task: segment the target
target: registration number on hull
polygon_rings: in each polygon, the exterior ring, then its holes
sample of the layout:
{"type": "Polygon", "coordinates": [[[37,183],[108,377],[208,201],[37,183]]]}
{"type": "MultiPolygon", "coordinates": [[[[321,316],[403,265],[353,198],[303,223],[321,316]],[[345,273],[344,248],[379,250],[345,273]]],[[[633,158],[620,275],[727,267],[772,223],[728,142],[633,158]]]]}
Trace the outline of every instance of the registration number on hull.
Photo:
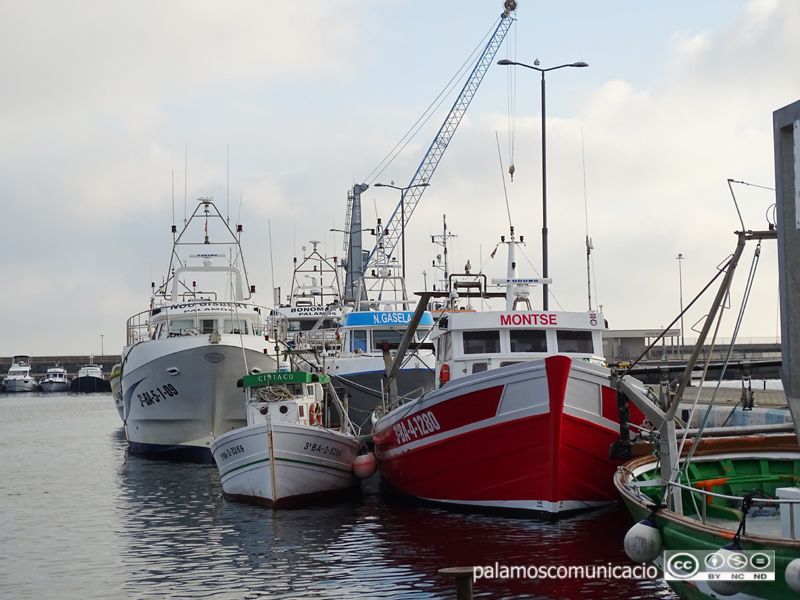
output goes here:
{"type": "Polygon", "coordinates": [[[426,411],[401,420],[393,426],[394,431],[399,444],[404,444],[412,440],[420,439],[442,429],[435,415],[430,411],[426,411]]]}
{"type": "Polygon", "coordinates": [[[178,396],[178,390],[171,384],[166,384],[141,393],[137,393],[137,397],[142,407],[154,404],[169,397],[178,396]]]}

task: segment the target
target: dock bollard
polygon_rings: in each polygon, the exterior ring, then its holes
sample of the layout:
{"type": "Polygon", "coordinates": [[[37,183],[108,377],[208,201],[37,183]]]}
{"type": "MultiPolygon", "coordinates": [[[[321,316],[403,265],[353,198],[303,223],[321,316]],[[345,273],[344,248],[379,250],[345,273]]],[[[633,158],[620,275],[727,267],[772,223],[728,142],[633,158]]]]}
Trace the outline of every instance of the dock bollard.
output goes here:
{"type": "Polygon", "coordinates": [[[442,575],[449,575],[454,576],[456,583],[456,596],[457,600],[473,600],[473,581],[474,571],[473,567],[450,567],[439,569],[438,573],[442,575]]]}

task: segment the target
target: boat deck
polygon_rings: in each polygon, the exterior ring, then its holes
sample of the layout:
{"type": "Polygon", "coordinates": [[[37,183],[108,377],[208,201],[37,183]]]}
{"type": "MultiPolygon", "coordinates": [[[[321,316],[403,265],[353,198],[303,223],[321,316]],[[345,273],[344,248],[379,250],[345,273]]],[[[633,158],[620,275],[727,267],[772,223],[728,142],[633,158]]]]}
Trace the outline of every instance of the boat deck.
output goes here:
{"type": "MultiPolygon", "coordinates": [[[[760,510],[754,509],[748,515],[746,521],[746,533],[762,536],[779,538],[782,537],[781,528],[780,514],[777,510],[771,509],[760,510]]],[[[712,526],[717,527],[735,532],[739,527],[739,522],[715,517],[706,517],[706,523],[712,526]]],[[[695,515],[691,517],[700,522],[700,518],[695,515]]]]}

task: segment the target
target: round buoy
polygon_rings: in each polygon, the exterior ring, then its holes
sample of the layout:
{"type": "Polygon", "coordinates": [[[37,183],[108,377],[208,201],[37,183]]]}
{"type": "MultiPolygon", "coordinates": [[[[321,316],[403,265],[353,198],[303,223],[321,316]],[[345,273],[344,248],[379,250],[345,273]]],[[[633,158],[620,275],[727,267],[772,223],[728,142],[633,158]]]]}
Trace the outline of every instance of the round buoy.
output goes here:
{"type": "MultiPolygon", "coordinates": [[[[709,580],[708,583],[710,589],[717,594],[724,596],[731,596],[741,592],[746,583],[744,580],[709,580]]],[[[725,546],[716,552],[724,561],[727,565],[731,566],[730,555],[738,554],[742,556],[745,564],[747,564],[747,559],[741,551],[736,548],[725,546]]]]}
{"type": "Polygon", "coordinates": [[[377,469],[377,464],[375,456],[372,452],[359,455],[355,458],[352,466],[354,474],[361,479],[365,479],[373,475],[377,469]]]}
{"type": "Polygon", "coordinates": [[[787,565],[784,576],[787,584],[791,590],[797,593],[800,593],[800,558],[793,560],[787,565]]]}
{"type": "Polygon", "coordinates": [[[631,560],[637,563],[647,563],[652,562],[661,554],[663,546],[661,535],[654,517],[651,516],[635,524],[626,534],[624,540],[624,548],[626,553],[631,560]]]}

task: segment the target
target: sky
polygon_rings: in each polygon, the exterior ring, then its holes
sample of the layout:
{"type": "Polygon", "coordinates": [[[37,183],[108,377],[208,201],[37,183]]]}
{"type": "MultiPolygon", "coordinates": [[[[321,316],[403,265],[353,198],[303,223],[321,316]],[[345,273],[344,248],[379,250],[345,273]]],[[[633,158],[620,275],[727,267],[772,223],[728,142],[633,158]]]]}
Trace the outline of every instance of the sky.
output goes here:
{"type": "MultiPolygon", "coordinates": [[[[495,27],[503,5],[499,0],[384,0],[375,4],[348,0],[274,1],[143,0],[135,2],[33,0],[0,4],[2,94],[0,98],[0,248],[5,258],[0,299],[0,356],[121,353],[127,318],[148,308],[151,282],[164,280],[171,250],[171,224],[179,225],[201,197],[214,197],[221,211],[244,228],[242,246],[259,303],[271,306],[274,286],[288,295],[293,260],[316,239],[326,255],[341,255],[344,222],[348,189],[357,182],[371,185],[362,197],[365,227],[393,214],[400,194],[373,183],[409,184],[456,96],[449,96],[389,166],[379,167],[495,27]]],[[[548,3],[519,0],[516,20],[495,58],[549,67],[584,60],[589,68],[559,68],[546,76],[547,201],[552,310],[583,310],[600,305],[612,329],[656,329],[670,324],[733,251],[740,222],[727,179],[746,182],[732,185],[746,229],[767,229],[774,197],[772,112],[800,99],[800,4],[795,0],[676,0],[672,2],[569,0],[548,3]],[[588,278],[585,240],[587,232],[594,244],[588,278]]],[[[492,64],[406,228],[408,289],[417,291],[434,281],[432,234],[441,234],[443,214],[454,237],[450,255],[457,271],[469,260],[492,277],[505,276],[505,255],[488,258],[510,223],[525,240],[520,275],[540,276],[542,257],[541,79],[538,71],[492,64]],[[513,160],[514,182],[506,172],[513,160]]],[[[739,337],[775,338],[779,333],[777,245],[764,241],[739,337]]],[[[720,336],[731,337],[755,246],[746,249],[720,336]]],[[[686,338],[694,337],[712,298],[703,298],[685,315],[686,338]]],[[[541,291],[531,294],[535,310],[541,308],[541,291]]]]}

